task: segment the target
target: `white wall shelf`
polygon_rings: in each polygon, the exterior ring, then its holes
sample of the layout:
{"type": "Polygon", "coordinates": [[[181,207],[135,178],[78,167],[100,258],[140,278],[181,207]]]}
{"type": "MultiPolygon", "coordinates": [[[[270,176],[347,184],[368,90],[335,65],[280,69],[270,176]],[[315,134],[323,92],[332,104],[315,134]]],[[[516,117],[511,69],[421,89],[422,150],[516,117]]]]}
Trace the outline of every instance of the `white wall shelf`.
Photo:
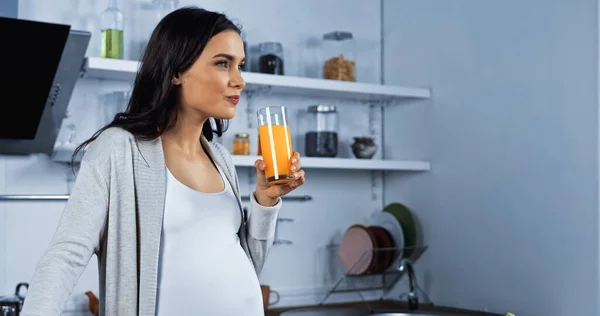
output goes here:
{"type": "MultiPolygon", "coordinates": [[[[431,97],[430,89],[362,83],[287,76],[282,76],[247,72],[243,74],[246,84],[245,91],[255,91],[267,88],[273,93],[304,95],[316,97],[322,97],[371,101],[398,101],[414,99],[426,99],[431,97]]],[[[84,78],[91,78],[128,81],[133,80],[140,64],[136,61],[98,58],[87,58],[84,70],[84,78]]]]}
{"type": "MultiPolygon", "coordinates": [[[[428,171],[430,168],[430,163],[425,161],[399,160],[387,160],[365,159],[337,158],[325,158],[303,157],[301,159],[303,169],[327,169],[350,170],[371,170],[394,171],[428,171]]],[[[239,167],[254,167],[255,160],[261,158],[260,156],[238,156],[234,155],[232,156],[234,164],[239,167]]]]}
{"type": "MultiPolygon", "coordinates": [[[[327,158],[301,157],[302,169],[326,169],[349,170],[371,170],[394,171],[426,171],[430,170],[430,163],[425,161],[403,160],[389,160],[367,159],[339,158],[327,158]]],[[[58,162],[70,163],[72,154],[75,148],[74,146],[57,146],[54,150],[51,160],[58,162]]],[[[246,156],[236,155],[232,155],[233,164],[237,167],[253,167],[256,160],[263,157],[254,155],[246,156]]],[[[75,161],[79,161],[77,158],[75,161]]]]}

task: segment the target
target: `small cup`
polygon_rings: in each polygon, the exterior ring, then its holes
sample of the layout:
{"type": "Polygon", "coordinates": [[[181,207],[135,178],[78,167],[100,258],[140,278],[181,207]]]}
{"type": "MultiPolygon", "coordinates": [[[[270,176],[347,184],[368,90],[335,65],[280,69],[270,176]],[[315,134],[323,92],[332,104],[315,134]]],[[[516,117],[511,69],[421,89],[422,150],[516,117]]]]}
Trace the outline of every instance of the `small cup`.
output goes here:
{"type": "Polygon", "coordinates": [[[269,306],[278,303],[280,299],[280,296],[278,292],[271,290],[269,286],[265,285],[261,285],[261,289],[263,300],[263,306],[265,311],[267,310],[269,306]],[[270,300],[271,294],[275,295],[276,299],[273,301],[270,300]]]}

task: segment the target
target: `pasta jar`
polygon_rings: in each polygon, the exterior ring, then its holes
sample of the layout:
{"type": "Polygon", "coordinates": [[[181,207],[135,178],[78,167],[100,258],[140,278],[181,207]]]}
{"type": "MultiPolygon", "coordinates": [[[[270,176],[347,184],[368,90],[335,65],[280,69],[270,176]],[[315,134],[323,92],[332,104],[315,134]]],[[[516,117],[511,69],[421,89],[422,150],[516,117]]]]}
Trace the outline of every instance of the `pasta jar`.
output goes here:
{"type": "Polygon", "coordinates": [[[355,43],[351,32],[334,31],[323,35],[323,52],[322,52],[324,59],[322,66],[323,70],[322,74],[324,79],[356,82],[355,69],[355,43]]]}
{"type": "Polygon", "coordinates": [[[237,133],[239,134],[235,134],[235,137],[233,141],[233,148],[232,153],[235,155],[250,155],[250,145],[249,134],[247,133],[237,133]]]}

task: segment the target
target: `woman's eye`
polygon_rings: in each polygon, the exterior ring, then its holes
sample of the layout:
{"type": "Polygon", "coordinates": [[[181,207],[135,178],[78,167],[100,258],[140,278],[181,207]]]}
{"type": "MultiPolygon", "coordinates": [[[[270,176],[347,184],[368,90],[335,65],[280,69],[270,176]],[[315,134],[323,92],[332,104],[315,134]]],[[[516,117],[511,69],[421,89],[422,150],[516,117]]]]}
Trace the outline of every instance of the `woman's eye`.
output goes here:
{"type": "Polygon", "coordinates": [[[222,62],[219,62],[218,61],[217,66],[222,67],[228,68],[226,67],[228,67],[228,63],[225,61],[220,61],[222,62]]]}
{"type": "Polygon", "coordinates": [[[243,70],[244,64],[239,64],[238,67],[239,70],[243,70]]]}

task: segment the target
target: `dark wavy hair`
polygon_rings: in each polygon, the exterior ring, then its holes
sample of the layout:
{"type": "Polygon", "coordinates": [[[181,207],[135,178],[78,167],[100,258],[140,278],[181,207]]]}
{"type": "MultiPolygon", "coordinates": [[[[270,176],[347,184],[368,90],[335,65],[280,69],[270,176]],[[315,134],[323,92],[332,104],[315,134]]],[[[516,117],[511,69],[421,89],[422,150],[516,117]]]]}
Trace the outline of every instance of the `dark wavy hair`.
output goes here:
{"type": "MultiPolygon", "coordinates": [[[[146,140],[155,139],[174,126],[176,119],[169,126],[169,115],[175,106],[180,87],[172,84],[172,78],[178,74],[187,71],[201,54],[210,39],[221,32],[231,30],[241,33],[241,29],[223,14],[206,10],[193,6],[188,6],[176,10],[168,14],[161,20],[153,31],[141,59],[140,67],[136,76],[128,105],[125,111],[117,114],[112,121],[100,129],[75,149],[72,158],[74,160],[79,151],[83,150],[105,130],[111,127],[120,127],[133,134],[137,139],[146,140]]],[[[203,126],[202,135],[212,142],[214,132],[220,137],[227,128],[228,121],[219,119],[208,119],[203,126]],[[214,130],[211,121],[214,121],[214,130]]]]}

